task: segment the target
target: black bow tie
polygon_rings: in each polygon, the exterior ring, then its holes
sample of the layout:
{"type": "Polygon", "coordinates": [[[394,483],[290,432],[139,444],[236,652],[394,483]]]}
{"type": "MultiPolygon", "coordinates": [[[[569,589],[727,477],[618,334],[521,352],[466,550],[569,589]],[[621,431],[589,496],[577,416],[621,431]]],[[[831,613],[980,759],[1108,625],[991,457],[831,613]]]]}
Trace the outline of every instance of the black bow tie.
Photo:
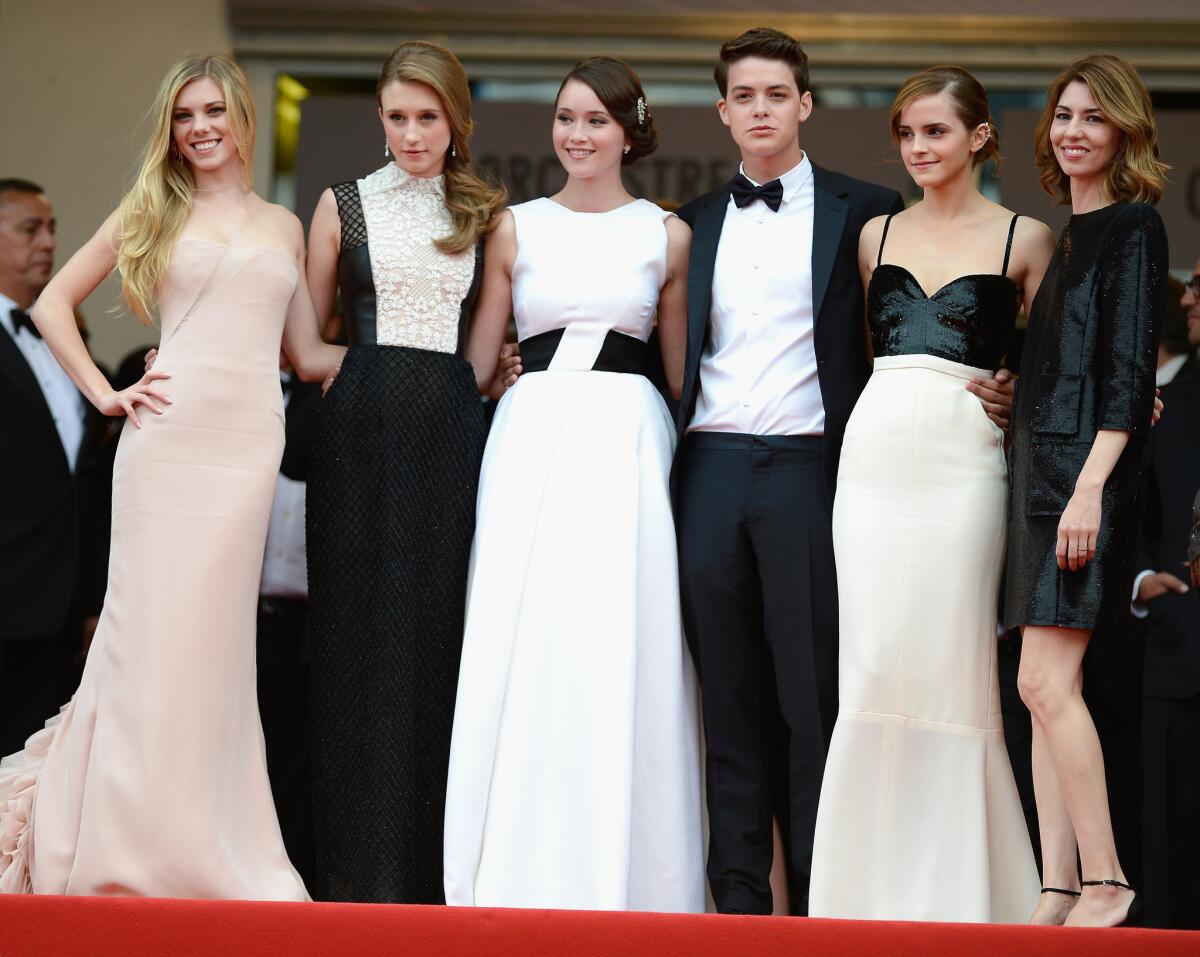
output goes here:
{"type": "Polygon", "coordinates": [[[19,308],[13,308],[10,312],[10,317],[13,323],[14,336],[20,333],[22,327],[27,328],[33,336],[39,339],[42,338],[40,332],[29,316],[27,312],[19,308]]]}
{"type": "Polygon", "coordinates": [[[784,196],[784,189],[780,180],[776,179],[757,187],[743,174],[739,173],[731,183],[731,193],[737,208],[743,208],[757,199],[761,199],[772,211],[778,211],[784,196]]]}

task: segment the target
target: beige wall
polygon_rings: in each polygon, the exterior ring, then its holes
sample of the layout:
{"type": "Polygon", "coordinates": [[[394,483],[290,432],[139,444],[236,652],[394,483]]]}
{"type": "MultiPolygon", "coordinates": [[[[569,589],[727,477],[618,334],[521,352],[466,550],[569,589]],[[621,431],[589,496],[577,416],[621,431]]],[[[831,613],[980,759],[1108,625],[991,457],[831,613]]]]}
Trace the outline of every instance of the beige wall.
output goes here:
{"type": "MultiPolygon", "coordinates": [[[[224,0],[0,0],[0,175],[29,178],[44,186],[55,208],[59,224],[57,265],[64,263],[115,206],[132,175],[146,134],[140,123],[167,68],[180,57],[191,52],[229,52],[230,40],[224,0]]],[[[111,278],[84,305],[97,358],[115,364],[131,347],[157,338],[156,330],[143,328],[127,315],[112,316],[107,309],[120,298],[116,283],[111,278]]]]}

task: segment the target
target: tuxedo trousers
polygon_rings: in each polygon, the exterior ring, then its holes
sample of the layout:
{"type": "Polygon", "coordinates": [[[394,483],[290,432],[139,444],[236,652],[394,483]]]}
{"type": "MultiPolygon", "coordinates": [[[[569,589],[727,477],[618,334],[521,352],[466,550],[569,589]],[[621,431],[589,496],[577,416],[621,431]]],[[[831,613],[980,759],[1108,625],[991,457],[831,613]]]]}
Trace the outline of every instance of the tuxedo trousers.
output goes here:
{"type": "Polygon", "coordinates": [[[0,757],[19,752],[29,737],[38,731],[61,709],[63,701],[69,698],[79,675],[76,657],[81,652],[82,630],[80,617],[72,612],[60,633],[46,638],[0,638],[0,688],[4,689],[0,697],[0,757]]]}
{"type": "Polygon", "coordinates": [[[678,468],[677,516],[682,601],[686,633],[700,677],[706,748],[706,785],[710,833],[707,871],[717,911],[768,915],[773,907],[769,881],[773,849],[772,818],[778,817],[784,842],[792,913],[806,914],[815,820],[826,753],[837,712],[837,645],[838,611],[830,513],[823,473],[823,439],[819,436],[766,436],[692,431],[685,439],[678,468]]]}

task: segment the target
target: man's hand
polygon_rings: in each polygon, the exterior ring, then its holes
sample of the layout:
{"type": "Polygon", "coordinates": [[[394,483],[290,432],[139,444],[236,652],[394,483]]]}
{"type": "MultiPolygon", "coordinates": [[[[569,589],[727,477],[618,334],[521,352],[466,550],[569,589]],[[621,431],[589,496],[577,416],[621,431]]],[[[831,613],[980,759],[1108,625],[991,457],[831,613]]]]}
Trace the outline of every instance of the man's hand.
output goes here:
{"type": "Polygon", "coordinates": [[[989,379],[971,379],[965,388],[979,398],[989,418],[1000,428],[1006,432],[1009,428],[1013,406],[1014,386],[1012,373],[1006,369],[1000,369],[989,379]]]}
{"type": "Polygon", "coordinates": [[[1169,592],[1187,593],[1189,589],[1188,585],[1176,576],[1166,572],[1156,572],[1156,573],[1145,576],[1140,583],[1137,597],[1138,603],[1145,604],[1160,596],[1169,592]]]}
{"type": "Polygon", "coordinates": [[[1151,420],[1151,427],[1156,426],[1160,420],[1164,407],[1161,397],[1161,390],[1156,388],[1155,393],[1155,397],[1151,420]]]}

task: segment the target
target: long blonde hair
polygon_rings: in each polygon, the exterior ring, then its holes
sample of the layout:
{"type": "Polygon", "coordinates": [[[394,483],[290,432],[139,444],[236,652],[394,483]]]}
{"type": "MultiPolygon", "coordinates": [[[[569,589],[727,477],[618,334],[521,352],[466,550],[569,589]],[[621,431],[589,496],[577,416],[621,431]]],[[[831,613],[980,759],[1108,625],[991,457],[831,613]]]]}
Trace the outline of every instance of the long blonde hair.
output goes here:
{"type": "Polygon", "coordinates": [[[175,101],[184,86],[199,78],[210,77],[221,89],[231,130],[242,162],[246,189],[251,187],[255,121],[255,111],[246,79],[240,67],[226,55],[191,55],[176,63],[166,74],[148,115],[153,127],[134,186],[126,193],[119,207],[117,267],[121,275],[123,296],[129,307],[143,322],[149,325],[156,287],[167,271],[173,246],[192,207],[195,182],[191,166],[175,149],[172,130],[175,101]]]}
{"type": "Polygon", "coordinates": [[[1111,201],[1156,203],[1161,199],[1170,166],[1160,160],[1157,126],[1150,96],[1138,72],[1130,63],[1114,55],[1100,54],[1080,59],[1062,72],[1051,85],[1046,106],[1035,132],[1035,162],[1039,168],[1041,186],[1062,205],[1071,201],[1070,178],[1059,166],[1050,141],[1050,131],[1061,94],[1070,83],[1078,80],[1086,84],[1105,117],[1123,133],[1121,144],[1106,170],[1105,191],[1111,201]]]}
{"type": "Polygon", "coordinates": [[[484,182],[471,167],[469,141],[474,129],[468,78],[459,60],[447,48],[425,41],[410,41],[400,45],[391,53],[380,72],[376,89],[378,100],[384,88],[394,82],[416,82],[430,87],[442,101],[451,130],[451,147],[444,156],[444,184],[445,204],[451,215],[451,233],[434,241],[435,246],[444,253],[455,254],[468,250],[497,224],[497,215],[506,200],[505,189],[484,182]]]}

